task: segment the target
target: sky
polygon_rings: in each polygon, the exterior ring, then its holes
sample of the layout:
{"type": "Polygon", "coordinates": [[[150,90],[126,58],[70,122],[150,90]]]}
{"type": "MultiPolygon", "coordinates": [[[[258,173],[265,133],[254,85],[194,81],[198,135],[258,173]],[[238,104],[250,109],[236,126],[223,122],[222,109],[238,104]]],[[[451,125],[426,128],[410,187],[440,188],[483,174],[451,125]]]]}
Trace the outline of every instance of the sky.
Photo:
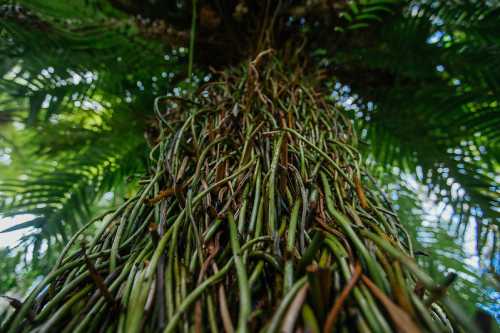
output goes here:
{"type": "Polygon", "coordinates": [[[34,216],[27,214],[19,215],[13,217],[0,217],[0,248],[11,247],[15,246],[18,242],[20,238],[24,235],[29,233],[31,228],[27,228],[10,232],[5,233],[1,233],[1,231],[11,227],[17,224],[25,222],[32,219],[34,216]]]}

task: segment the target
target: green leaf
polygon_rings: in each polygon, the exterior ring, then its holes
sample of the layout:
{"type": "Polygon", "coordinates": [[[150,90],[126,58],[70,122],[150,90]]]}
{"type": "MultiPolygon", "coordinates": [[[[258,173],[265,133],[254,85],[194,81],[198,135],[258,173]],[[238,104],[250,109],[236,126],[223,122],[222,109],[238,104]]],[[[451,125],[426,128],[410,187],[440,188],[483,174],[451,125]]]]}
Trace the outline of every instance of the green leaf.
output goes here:
{"type": "Polygon", "coordinates": [[[6,233],[14,231],[32,227],[39,227],[42,222],[43,224],[44,219],[42,218],[35,218],[35,219],[25,222],[20,223],[13,226],[0,231],[0,233],[6,233]]]}

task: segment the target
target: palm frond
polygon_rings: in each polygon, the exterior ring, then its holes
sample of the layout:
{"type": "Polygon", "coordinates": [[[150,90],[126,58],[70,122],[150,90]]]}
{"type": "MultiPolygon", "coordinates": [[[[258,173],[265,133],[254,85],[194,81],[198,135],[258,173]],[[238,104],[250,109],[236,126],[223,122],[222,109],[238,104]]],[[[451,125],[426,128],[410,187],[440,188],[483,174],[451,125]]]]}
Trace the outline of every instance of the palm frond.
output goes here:
{"type": "MultiPolygon", "coordinates": [[[[81,105],[88,99],[93,99],[97,95],[107,100],[114,97],[135,93],[140,89],[150,89],[149,94],[160,94],[160,86],[167,84],[173,77],[161,74],[168,70],[169,74],[178,70],[179,65],[173,61],[167,62],[163,57],[164,46],[151,41],[146,42],[140,35],[136,25],[128,20],[111,18],[88,21],[65,22],[66,28],[62,29],[49,18],[40,18],[21,8],[9,14],[0,23],[0,33],[3,38],[0,44],[1,66],[3,75],[0,81],[0,89],[9,97],[18,100],[22,96],[27,98],[30,111],[26,116],[30,124],[43,119],[49,120],[52,115],[75,109],[71,104],[77,102],[81,105]]],[[[19,107],[0,111],[10,118],[26,109],[22,103],[19,107]]]]}
{"type": "Polygon", "coordinates": [[[96,133],[88,133],[87,138],[77,145],[73,145],[73,154],[68,156],[66,148],[62,150],[65,154],[59,154],[57,158],[46,159],[28,170],[23,170],[26,174],[24,178],[0,182],[0,189],[3,205],[3,216],[9,216],[23,214],[33,214],[33,219],[17,227],[34,227],[37,231],[33,236],[35,241],[37,232],[43,236],[59,235],[65,238],[67,232],[73,230],[90,217],[91,208],[104,193],[123,183],[128,176],[143,168],[145,159],[144,152],[144,143],[136,133],[122,135],[119,140],[103,131],[96,133]],[[124,139],[128,144],[122,144],[124,139]]]}
{"type": "MultiPolygon", "coordinates": [[[[493,307],[497,302],[494,293],[488,293],[488,286],[495,285],[494,253],[498,253],[498,245],[492,244],[484,249],[483,255],[478,255],[474,249],[475,239],[473,235],[472,224],[463,229],[464,225],[460,225],[456,214],[452,214],[447,207],[444,212],[440,209],[447,206],[437,198],[432,199],[426,192],[426,186],[411,175],[405,174],[402,178],[400,173],[396,172],[391,174],[386,173],[378,179],[377,185],[382,187],[390,198],[402,222],[416,244],[414,250],[418,255],[418,263],[438,279],[444,279],[447,274],[454,273],[458,275],[458,279],[451,286],[451,293],[469,313],[474,313],[478,304],[485,308],[493,307]],[[460,233],[469,233],[459,241],[460,233]]],[[[379,173],[380,165],[372,164],[372,172],[379,173]]]]}
{"type": "Polygon", "coordinates": [[[157,42],[144,40],[134,20],[130,20],[107,5],[92,1],[60,2],[28,1],[21,6],[2,6],[0,12],[3,17],[0,23],[0,70],[0,119],[5,123],[25,124],[24,129],[17,130],[16,137],[28,137],[21,149],[27,163],[16,161],[17,171],[2,175],[0,182],[2,216],[31,213],[35,218],[21,226],[34,227],[35,232],[24,238],[23,243],[38,244],[43,240],[59,238],[72,231],[91,214],[91,208],[105,192],[118,188],[127,176],[146,166],[144,153],[146,144],[143,133],[149,112],[143,110],[144,105],[152,105],[155,97],[166,90],[182,67],[177,56],[166,59],[163,54],[171,49],[157,42]]]}
{"type": "Polygon", "coordinates": [[[378,163],[387,165],[386,171],[396,167],[417,175],[440,201],[450,204],[461,217],[464,229],[471,220],[476,226],[478,252],[491,234],[498,231],[500,210],[499,203],[499,188],[497,175],[500,168],[499,158],[500,116],[499,102],[500,96],[500,40],[494,32],[500,30],[499,11],[498,5],[469,2],[460,3],[415,1],[389,24],[383,25],[377,34],[371,47],[346,49],[344,54],[334,59],[340,70],[338,74],[361,99],[357,116],[363,134],[362,138],[370,143],[369,153],[378,163]],[[341,68],[358,68],[363,75],[352,77],[341,68]]]}

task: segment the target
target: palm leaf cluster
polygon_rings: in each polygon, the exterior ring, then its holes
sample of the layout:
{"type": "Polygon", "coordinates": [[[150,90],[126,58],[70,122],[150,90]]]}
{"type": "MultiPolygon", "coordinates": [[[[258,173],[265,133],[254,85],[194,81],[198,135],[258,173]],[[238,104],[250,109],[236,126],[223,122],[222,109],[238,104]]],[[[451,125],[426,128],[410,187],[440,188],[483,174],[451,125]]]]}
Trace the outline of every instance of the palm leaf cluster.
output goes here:
{"type": "Polygon", "coordinates": [[[451,296],[461,301],[461,305],[468,314],[477,313],[478,309],[482,308],[498,319],[498,313],[496,309],[498,302],[498,295],[495,291],[499,288],[495,266],[495,249],[491,244],[483,249],[484,257],[492,257],[493,263],[478,256],[475,250],[476,241],[472,232],[474,225],[470,224],[462,242],[457,242],[454,228],[457,222],[453,220],[450,207],[443,209],[442,216],[438,215],[441,211],[444,204],[433,203],[427,196],[425,186],[415,181],[412,177],[407,177],[402,183],[400,175],[390,174],[378,179],[379,186],[384,189],[405,226],[411,238],[415,240],[415,251],[418,264],[433,277],[444,280],[448,274],[453,273],[458,277],[448,290],[451,296]]]}
{"type": "MultiPolygon", "coordinates": [[[[369,48],[360,46],[339,59],[347,60],[350,64],[363,67],[367,74],[351,78],[342,73],[348,89],[355,93],[359,100],[354,102],[364,138],[370,143],[368,151],[379,164],[385,164],[386,168],[396,167],[403,172],[415,174],[419,181],[427,185],[431,196],[437,201],[449,204],[457,215],[456,234],[461,235],[467,230],[468,222],[474,222],[478,250],[498,232],[499,210],[499,189],[498,185],[500,112],[499,108],[500,46],[497,32],[500,27],[498,6],[489,5],[482,2],[466,2],[458,4],[451,2],[416,2],[407,8],[402,16],[381,27],[379,33],[383,41],[378,40],[369,48]],[[373,80],[369,73],[380,76],[373,80]]],[[[343,86],[338,89],[339,94],[347,87],[343,86]]]]}
{"type": "Polygon", "coordinates": [[[133,31],[135,26],[119,15],[103,16],[101,12],[83,5],[81,10],[62,4],[53,8],[43,2],[31,2],[29,6],[3,5],[2,10],[1,32],[2,36],[2,73],[1,85],[2,121],[23,129],[16,131],[6,131],[2,145],[12,151],[13,167],[20,169],[21,173],[4,179],[1,185],[2,215],[33,214],[32,220],[5,231],[29,227],[36,231],[24,239],[28,243],[34,242],[37,250],[43,241],[57,236],[63,239],[89,217],[93,205],[107,191],[124,187],[126,178],[145,168],[145,152],[147,145],[143,138],[143,130],[149,118],[143,107],[153,103],[154,96],[167,87],[174,74],[176,56],[169,67],[162,53],[163,46],[141,40],[133,31]],[[22,140],[8,140],[9,133],[14,133],[16,137],[23,136],[22,140]],[[37,8],[37,16],[29,10],[30,6],[37,8]],[[64,15],[63,21],[56,15],[64,15]]]}

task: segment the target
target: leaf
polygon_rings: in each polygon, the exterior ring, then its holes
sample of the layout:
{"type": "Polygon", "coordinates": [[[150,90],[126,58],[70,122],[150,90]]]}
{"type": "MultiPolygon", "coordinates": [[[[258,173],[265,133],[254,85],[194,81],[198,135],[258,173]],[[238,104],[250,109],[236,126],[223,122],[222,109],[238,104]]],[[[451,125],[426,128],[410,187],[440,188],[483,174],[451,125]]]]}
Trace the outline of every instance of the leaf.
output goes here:
{"type": "Polygon", "coordinates": [[[345,18],[347,21],[352,22],[353,20],[352,16],[348,13],[344,11],[343,11],[339,13],[339,17],[341,18],[345,18]]]}
{"type": "Polygon", "coordinates": [[[13,226],[0,231],[0,233],[6,233],[23,229],[33,227],[39,227],[42,222],[43,224],[44,218],[35,218],[35,219],[25,222],[20,223],[13,226]]]}
{"type": "Polygon", "coordinates": [[[357,23],[355,24],[350,25],[346,28],[350,30],[355,30],[369,27],[370,25],[366,23],[357,23]]]}
{"type": "Polygon", "coordinates": [[[381,22],[382,20],[379,16],[372,14],[359,14],[361,15],[357,15],[356,18],[358,20],[373,20],[381,22]]]}
{"type": "Polygon", "coordinates": [[[356,14],[359,12],[359,9],[356,3],[356,1],[349,1],[348,4],[353,13],[356,14]]]}

